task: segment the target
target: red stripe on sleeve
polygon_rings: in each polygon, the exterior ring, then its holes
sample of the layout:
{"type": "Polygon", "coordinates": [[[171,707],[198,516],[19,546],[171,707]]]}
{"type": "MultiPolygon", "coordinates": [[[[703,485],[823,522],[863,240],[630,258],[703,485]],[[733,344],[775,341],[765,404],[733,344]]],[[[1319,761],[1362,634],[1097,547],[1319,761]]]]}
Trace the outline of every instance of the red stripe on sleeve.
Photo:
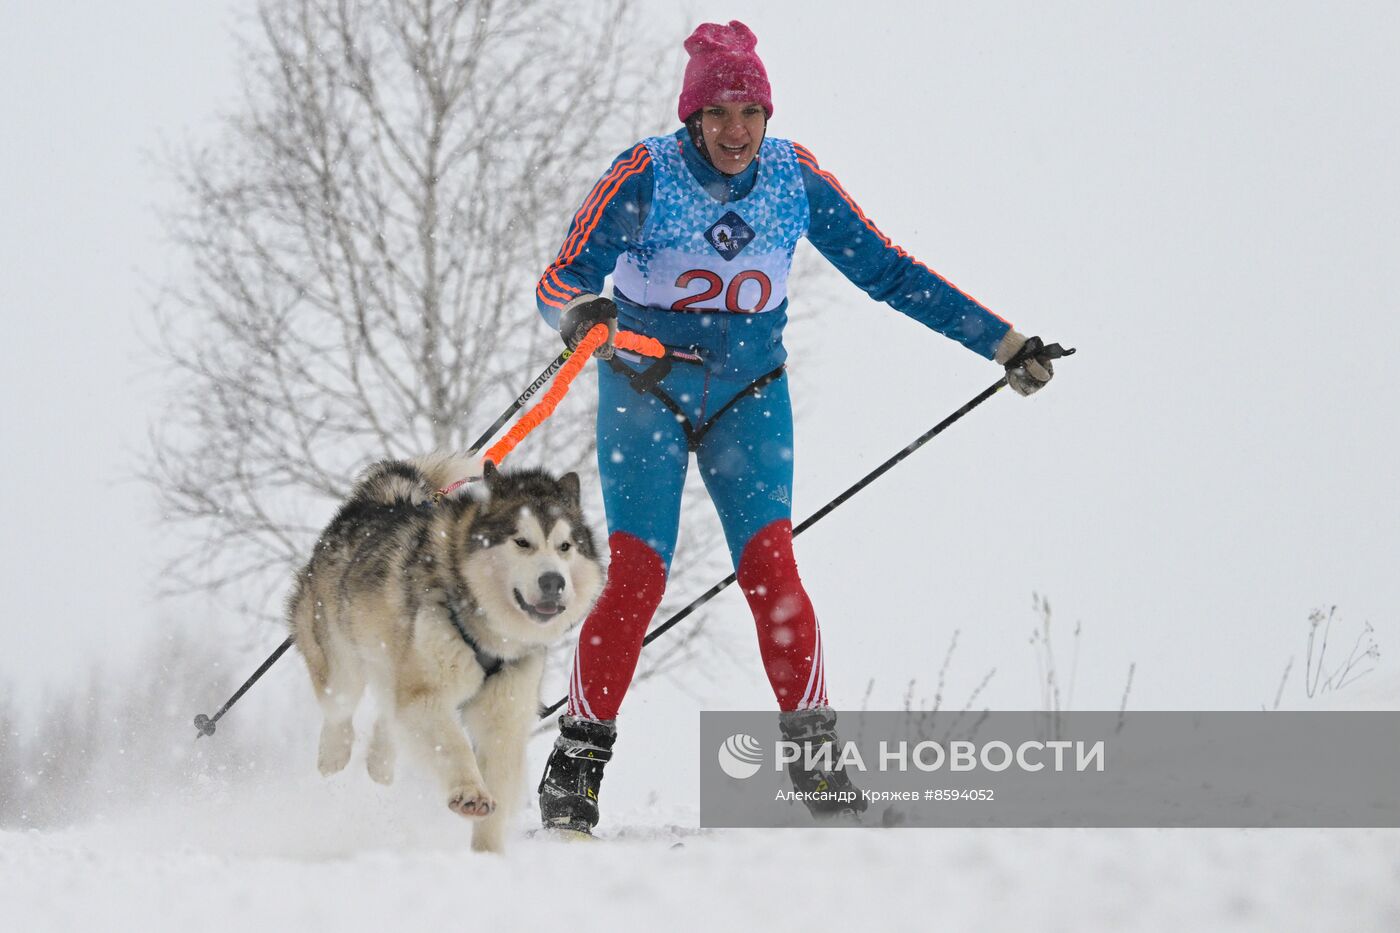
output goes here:
{"type": "Polygon", "coordinates": [[[638,144],[628,159],[618,164],[596,184],[575,216],[569,235],[555,260],[546,270],[537,288],[537,296],[552,307],[561,307],[582,292],[566,285],[559,276],[559,270],[567,267],[577,256],[598,224],[609,201],[626,180],[644,170],[649,164],[649,154],[644,144],[638,144]]]}

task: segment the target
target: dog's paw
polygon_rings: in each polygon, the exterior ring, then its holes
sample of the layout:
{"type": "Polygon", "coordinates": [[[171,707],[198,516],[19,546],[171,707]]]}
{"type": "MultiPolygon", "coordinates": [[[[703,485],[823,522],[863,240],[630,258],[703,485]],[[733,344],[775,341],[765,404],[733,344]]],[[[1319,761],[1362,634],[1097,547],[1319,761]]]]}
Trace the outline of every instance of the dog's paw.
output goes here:
{"type": "Polygon", "coordinates": [[[372,780],[382,785],[389,785],[393,782],[395,769],[395,748],[385,728],[381,724],[376,726],[367,752],[366,763],[367,771],[372,780]]]}
{"type": "Polygon", "coordinates": [[[475,789],[463,789],[452,794],[449,798],[448,805],[450,809],[462,816],[470,818],[482,818],[490,815],[496,809],[496,802],[487,794],[475,789]]]}
{"type": "Polygon", "coordinates": [[[337,726],[329,724],[323,727],[319,745],[318,766],[321,773],[328,777],[344,769],[350,758],[353,745],[353,730],[349,723],[337,726]]]}
{"type": "Polygon", "coordinates": [[[367,757],[366,764],[368,775],[376,783],[387,786],[393,783],[395,772],[394,755],[371,755],[367,757]]]}
{"type": "Polygon", "coordinates": [[[350,749],[342,747],[328,750],[323,748],[318,757],[318,768],[323,776],[329,777],[344,769],[350,759],[350,749]]]}

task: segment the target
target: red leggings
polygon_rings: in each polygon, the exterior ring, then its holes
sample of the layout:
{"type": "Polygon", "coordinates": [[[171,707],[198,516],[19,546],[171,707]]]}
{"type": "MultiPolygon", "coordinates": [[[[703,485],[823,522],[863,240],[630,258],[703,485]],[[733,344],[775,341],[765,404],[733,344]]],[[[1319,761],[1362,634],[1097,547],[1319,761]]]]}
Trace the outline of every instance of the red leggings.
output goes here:
{"type": "MultiPolygon", "coordinates": [[[[636,667],[645,633],[665,591],[666,569],[661,557],[637,536],[621,531],[610,534],[611,564],[603,593],[581,629],[570,680],[568,714],[598,720],[614,720],[636,667]]],[[[736,574],[754,616],[762,662],[780,708],[785,711],[827,706],[820,633],[812,605],[800,581],[792,549],[792,525],[785,518],[762,527],[743,548],[736,574]]]]}

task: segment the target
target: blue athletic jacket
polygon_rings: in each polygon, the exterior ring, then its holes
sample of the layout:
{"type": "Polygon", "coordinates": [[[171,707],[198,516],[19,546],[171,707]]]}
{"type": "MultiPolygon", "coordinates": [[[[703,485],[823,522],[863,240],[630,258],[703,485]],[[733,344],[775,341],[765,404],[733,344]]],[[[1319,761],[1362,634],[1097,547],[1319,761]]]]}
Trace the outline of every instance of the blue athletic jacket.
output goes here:
{"type": "MultiPolygon", "coordinates": [[[[721,205],[744,199],[754,187],[765,152],[795,155],[807,201],[807,239],[837,268],[866,293],[989,359],[1011,325],[892,243],[802,145],[768,138],[759,157],[739,175],[727,176],[712,167],[695,148],[685,127],[673,134],[683,163],[700,186],[721,205]]],[[[663,139],[642,142],[620,155],[591,191],[572,221],[562,249],[537,284],[537,305],[544,319],[556,330],[562,307],[579,294],[601,294],[605,278],[626,258],[632,280],[650,250],[648,220],[657,183],[652,154],[663,139]]],[[[780,337],[786,321],[787,301],[760,313],[647,307],[615,289],[620,328],[650,335],[671,347],[696,350],[713,374],[749,380],[779,367],[787,356],[780,337]]]]}

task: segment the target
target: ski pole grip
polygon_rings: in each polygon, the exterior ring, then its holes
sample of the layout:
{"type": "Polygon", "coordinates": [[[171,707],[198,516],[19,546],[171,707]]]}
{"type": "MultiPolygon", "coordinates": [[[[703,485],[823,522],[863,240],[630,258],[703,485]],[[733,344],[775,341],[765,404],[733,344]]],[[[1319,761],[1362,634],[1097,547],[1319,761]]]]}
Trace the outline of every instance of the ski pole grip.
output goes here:
{"type": "MultiPolygon", "coordinates": [[[[571,357],[576,356],[586,360],[592,357],[593,353],[606,342],[608,335],[608,325],[600,323],[593,326],[573,349],[571,357]]],[[[569,369],[567,362],[565,370],[569,369]]]]}
{"type": "Polygon", "coordinates": [[[1076,352],[1076,348],[1064,348],[1058,343],[1046,345],[1039,336],[1029,337],[1017,352],[1005,365],[1007,369],[1012,369],[1022,365],[1030,360],[1044,361],[1058,359],[1071,355],[1076,352]]]}

